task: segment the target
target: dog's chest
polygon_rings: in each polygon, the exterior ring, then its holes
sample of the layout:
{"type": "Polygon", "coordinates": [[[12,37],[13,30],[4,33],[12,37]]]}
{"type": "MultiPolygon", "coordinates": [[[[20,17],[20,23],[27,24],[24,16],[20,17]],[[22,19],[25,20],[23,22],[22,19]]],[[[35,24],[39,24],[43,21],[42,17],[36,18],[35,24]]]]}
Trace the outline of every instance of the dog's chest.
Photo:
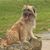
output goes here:
{"type": "Polygon", "coordinates": [[[31,31],[32,27],[32,25],[30,24],[26,24],[25,27],[26,31],[31,31]]]}

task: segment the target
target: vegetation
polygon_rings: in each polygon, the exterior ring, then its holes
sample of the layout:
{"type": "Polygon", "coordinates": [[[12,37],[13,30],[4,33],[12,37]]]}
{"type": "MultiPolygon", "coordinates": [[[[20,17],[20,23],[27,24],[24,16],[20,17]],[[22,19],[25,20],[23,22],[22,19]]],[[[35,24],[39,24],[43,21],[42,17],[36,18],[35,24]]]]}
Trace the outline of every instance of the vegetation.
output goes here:
{"type": "Polygon", "coordinates": [[[4,35],[6,32],[6,30],[10,28],[14,23],[15,22],[21,17],[21,14],[23,5],[28,4],[30,4],[36,7],[37,9],[38,16],[37,17],[37,27],[35,31],[33,32],[37,33],[45,31],[49,31],[48,30],[50,27],[50,0],[0,0],[0,36],[4,35]]]}

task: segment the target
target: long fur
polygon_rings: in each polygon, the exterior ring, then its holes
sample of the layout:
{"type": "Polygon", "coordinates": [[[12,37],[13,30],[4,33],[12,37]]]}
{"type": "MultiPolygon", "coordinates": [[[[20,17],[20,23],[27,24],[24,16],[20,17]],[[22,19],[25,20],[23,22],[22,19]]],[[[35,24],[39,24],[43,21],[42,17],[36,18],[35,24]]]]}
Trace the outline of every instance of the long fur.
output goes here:
{"type": "Polygon", "coordinates": [[[22,16],[19,21],[18,21],[10,28],[10,30],[7,31],[7,33],[6,33],[6,38],[4,40],[1,41],[1,44],[4,41],[4,43],[6,43],[6,44],[13,44],[13,43],[17,43],[19,40],[20,42],[28,41],[30,38],[36,38],[34,35],[32,31],[36,27],[36,19],[35,18],[36,18],[36,12],[35,12],[35,9],[33,8],[33,6],[27,5],[24,6],[24,8],[23,8],[23,13],[22,16]],[[31,13],[30,15],[29,13],[31,13]],[[28,9],[30,9],[28,10],[28,9]],[[29,10],[31,10],[29,11],[29,10]],[[27,15],[29,15],[27,16],[27,15]],[[26,13],[26,14],[25,14],[26,13]],[[28,13],[28,14],[27,13],[28,13]]]}

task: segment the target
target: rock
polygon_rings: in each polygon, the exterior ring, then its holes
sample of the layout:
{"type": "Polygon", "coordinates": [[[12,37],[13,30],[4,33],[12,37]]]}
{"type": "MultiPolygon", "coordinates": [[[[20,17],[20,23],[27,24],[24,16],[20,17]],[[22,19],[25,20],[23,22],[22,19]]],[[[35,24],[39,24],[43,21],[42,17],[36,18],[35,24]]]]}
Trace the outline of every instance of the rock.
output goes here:
{"type": "Polygon", "coordinates": [[[0,50],[41,50],[42,45],[42,41],[38,38],[39,39],[32,39],[32,38],[27,42],[29,43],[22,42],[24,43],[18,44],[13,44],[7,47],[0,47],[0,50]]]}

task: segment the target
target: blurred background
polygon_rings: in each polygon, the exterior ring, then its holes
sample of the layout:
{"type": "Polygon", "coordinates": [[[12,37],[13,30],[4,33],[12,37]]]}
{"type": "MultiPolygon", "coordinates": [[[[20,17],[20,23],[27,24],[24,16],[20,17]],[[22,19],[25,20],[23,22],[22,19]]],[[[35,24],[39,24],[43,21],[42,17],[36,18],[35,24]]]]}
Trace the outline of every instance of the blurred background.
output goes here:
{"type": "Polygon", "coordinates": [[[50,0],[0,0],[0,36],[4,36],[7,30],[8,29],[20,18],[22,13],[22,9],[25,4],[29,4],[35,6],[37,10],[38,15],[37,16],[37,27],[34,31],[34,33],[38,33],[37,34],[42,32],[49,31],[50,31],[50,0]]]}

